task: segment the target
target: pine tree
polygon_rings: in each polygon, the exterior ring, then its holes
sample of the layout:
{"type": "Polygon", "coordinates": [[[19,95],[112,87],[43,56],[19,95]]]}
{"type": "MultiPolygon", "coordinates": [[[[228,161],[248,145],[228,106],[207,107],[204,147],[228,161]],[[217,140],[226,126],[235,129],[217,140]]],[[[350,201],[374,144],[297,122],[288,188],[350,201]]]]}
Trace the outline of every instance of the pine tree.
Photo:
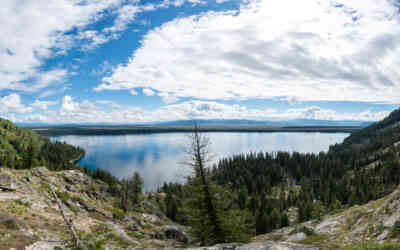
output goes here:
{"type": "Polygon", "coordinates": [[[133,176],[129,182],[129,197],[132,203],[132,205],[136,205],[139,203],[142,193],[142,187],[144,182],[142,178],[138,172],[134,172],[133,176]]]}
{"type": "Polygon", "coordinates": [[[250,236],[248,233],[246,216],[241,215],[234,210],[224,211],[227,205],[226,198],[230,192],[223,188],[212,183],[208,175],[208,171],[206,165],[210,158],[210,152],[208,151],[210,143],[209,139],[200,133],[196,125],[194,131],[190,139],[190,143],[187,149],[187,154],[189,158],[186,163],[193,171],[193,175],[188,178],[188,186],[189,198],[185,200],[185,206],[184,210],[191,228],[191,233],[195,239],[199,241],[201,245],[211,245],[219,243],[234,242],[240,242],[248,241],[250,236]]]}

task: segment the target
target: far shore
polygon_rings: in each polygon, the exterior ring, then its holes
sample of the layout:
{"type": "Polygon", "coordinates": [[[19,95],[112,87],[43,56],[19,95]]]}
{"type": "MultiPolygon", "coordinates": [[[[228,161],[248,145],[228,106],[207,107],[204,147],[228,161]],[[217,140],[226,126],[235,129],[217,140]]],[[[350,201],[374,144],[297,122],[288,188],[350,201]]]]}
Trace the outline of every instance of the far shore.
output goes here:
{"type": "MultiPolygon", "coordinates": [[[[32,127],[31,129],[44,136],[80,135],[118,135],[141,134],[168,133],[183,133],[192,132],[194,128],[193,126],[77,126],[63,127],[58,126],[54,127],[32,127]]],[[[280,126],[202,126],[198,129],[203,132],[256,132],[260,133],[283,132],[311,132],[334,133],[352,133],[363,128],[359,126],[286,126],[288,127],[280,126]]]]}

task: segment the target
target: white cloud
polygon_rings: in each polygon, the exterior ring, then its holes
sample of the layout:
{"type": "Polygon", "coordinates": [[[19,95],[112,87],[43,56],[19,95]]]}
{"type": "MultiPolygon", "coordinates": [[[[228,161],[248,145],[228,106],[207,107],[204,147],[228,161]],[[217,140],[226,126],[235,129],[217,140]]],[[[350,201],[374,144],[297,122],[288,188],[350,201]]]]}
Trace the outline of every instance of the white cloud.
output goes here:
{"type": "MultiPolygon", "coordinates": [[[[286,110],[266,109],[250,109],[245,106],[235,104],[231,105],[208,101],[188,101],[176,104],[169,104],[152,111],[147,111],[138,107],[126,106],[122,106],[112,101],[106,100],[101,100],[93,102],[86,100],[80,102],[75,100],[70,96],[64,96],[59,110],[42,109],[43,112],[26,115],[17,121],[24,122],[72,123],[102,123],[127,124],[179,120],[196,119],[245,119],[265,121],[266,120],[286,120],[297,119],[338,120],[377,121],[387,116],[390,112],[373,112],[369,110],[359,113],[340,113],[334,110],[313,106],[286,110]],[[104,109],[101,105],[107,105],[110,109],[104,109]]],[[[19,114],[32,111],[32,108],[21,105],[18,94],[13,96],[1,99],[2,109],[0,107],[0,114],[15,118],[15,114],[19,114]],[[7,107],[4,112],[4,107],[7,107]]],[[[32,104],[37,108],[38,104],[32,104]]]]}
{"type": "Polygon", "coordinates": [[[392,0],[347,0],[323,1],[315,0],[299,1],[283,0],[279,1],[249,0],[249,4],[242,6],[240,11],[210,12],[196,16],[178,18],[151,31],[143,38],[141,47],[135,51],[129,62],[116,68],[111,76],[103,78],[103,82],[95,90],[111,90],[141,88],[150,88],[161,93],[169,93],[177,98],[190,97],[205,99],[234,99],[295,97],[300,101],[322,100],[335,101],[358,101],[392,103],[400,103],[400,74],[397,69],[400,65],[400,21],[398,9],[392,0]]]}
{"type": "Polygon", "coordinates": [[[55,101],[47,101],[35,100],[35,101],[32,105],[32,107],[43,110],[47,110],[49,107],[50,106],[56,105],[59,102],[55,101]]]}
{"type": "Polygon", "coordinates": [[[163,92],[165,93],[158,93],[157,95],[161,97],[164,102],[168,104],[170,103],[174,103],[178,101],[180,101],[178,100],[180,99],[175,96],[170,94],[171,93],[167,93],[163,92]]]}
{"type": "Polygon", "coordinates": [[[143,94],[147,96],[154,96],[155,94],[155,93],[152,89],[146,88],[142,90],[143,94]]]}
{"type": "Polygon", "coordinates": [[[45,88],[50,86],[54,84],[59,84],[63,82],[64,82],[68,75],[68,71],[60,69],[54,69],[41,74],[40,73],[35,82],[36,83],[32,86],[32,90],[37,90],[45,88]]]}
{"type": "Polygon", "coordinates": [[[122,106],[113,101],[107,100],[97,100],[96,103],[99,104],[110,106],[112,108],[116,109],[120,109],[121,107],[122,106]]]}
{"type": "Polygon", "coordinates": [[[143,9],[138,6],[132,5],[126,5],[119,9],[118,10],[118,15],[115,21],[114,22],[113,26],[104,29],[103,32],[109,32],[113,33],[124,30],[127,28],[128,24],[132,22],[136,17],[136,15],[142,11],[142,10],[143,9]]]}
{"type": "Polygon", "coordinates": [[[28,107],[21,103],[21,99],[19,95],[14,93],[7,96],[0,97],[0,114],[4,115],[5,114],[12,116],[16,114],[21,114],[31,112],[34,110],[30,107],[28,107]]]}
{"type": "MultiPolygon", "coordinates": [[[[6,0],[1,1],[0,28],[0,35],[3,39],[0,42],[0,77],[2,80],[0,83],[0,90],[5,89],[29,90],[29,86],[20,83],[22,81],[37,77],[44,60],[68,49],[73,45],[73,39],[64,33],[75,28],[81,29],[88,24],[97,20],[102,15],[102,11],[106,9],[118,6],[122,0],[90,0],[86,1],[52,0],[41,1],[31,0],[22,1],[6,0]]],[[[47,86],[46,82],[51,79],[43,79],[44,82],[39,83],[38,87],[47,86]]],[[[48,72],[48,74],[53,74],[56,72],[48,72]]]]}

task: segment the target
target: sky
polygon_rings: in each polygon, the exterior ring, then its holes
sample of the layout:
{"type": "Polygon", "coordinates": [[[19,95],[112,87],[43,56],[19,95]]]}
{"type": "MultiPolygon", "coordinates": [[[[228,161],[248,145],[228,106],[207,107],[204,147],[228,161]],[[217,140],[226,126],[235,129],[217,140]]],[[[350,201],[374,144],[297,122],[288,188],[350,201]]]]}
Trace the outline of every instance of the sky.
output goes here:
{"type": "Polygon", "coordinates": [[[226,119],[281,120],[304,119],[372,121],[381,120],[400,105],[400,2],[396,0],[203,0],[2,0],[0,11],[0,111],[0,117],[19,123],[43,123],[47,124],[88,123],[132,124],[189,119],[226,119]]]}

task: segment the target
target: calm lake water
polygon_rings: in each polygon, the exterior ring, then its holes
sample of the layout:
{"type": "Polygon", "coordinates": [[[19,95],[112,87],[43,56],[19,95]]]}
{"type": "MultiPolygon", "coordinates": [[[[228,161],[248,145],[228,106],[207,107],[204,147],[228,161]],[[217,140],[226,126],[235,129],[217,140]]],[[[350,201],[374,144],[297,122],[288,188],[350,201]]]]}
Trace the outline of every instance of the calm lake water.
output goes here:
{"type": "MultiPolygon", "coordinates": [[[[181,163],[185,161],[185,155],[184,150],[189,140],[187,134],[181,133],[168,133],[166,134],[126,135],[120,136],[63,136],[52,138],[58,140],[65,141],[70,144],[79,146],[86,150],[86,155],[78,164],[83,166],[87,165],[91,168],[99,168],[108,170],[114,175],[118,177],[129,177],[134,171],[138,171],[144,179],[145,183],[145,190],[152,190],[156,188],[165,181],[183,181],[189,170],[181,163]]],[[[341,142],[350,134],[344,133],[220,133],[205,133],[211,140],[210,150],[214,155],[214,162],[221,158],[241,153],[266,151],[270,152],[283,151],[314,152],[327,151],[330,145],[341,142]]]]}

